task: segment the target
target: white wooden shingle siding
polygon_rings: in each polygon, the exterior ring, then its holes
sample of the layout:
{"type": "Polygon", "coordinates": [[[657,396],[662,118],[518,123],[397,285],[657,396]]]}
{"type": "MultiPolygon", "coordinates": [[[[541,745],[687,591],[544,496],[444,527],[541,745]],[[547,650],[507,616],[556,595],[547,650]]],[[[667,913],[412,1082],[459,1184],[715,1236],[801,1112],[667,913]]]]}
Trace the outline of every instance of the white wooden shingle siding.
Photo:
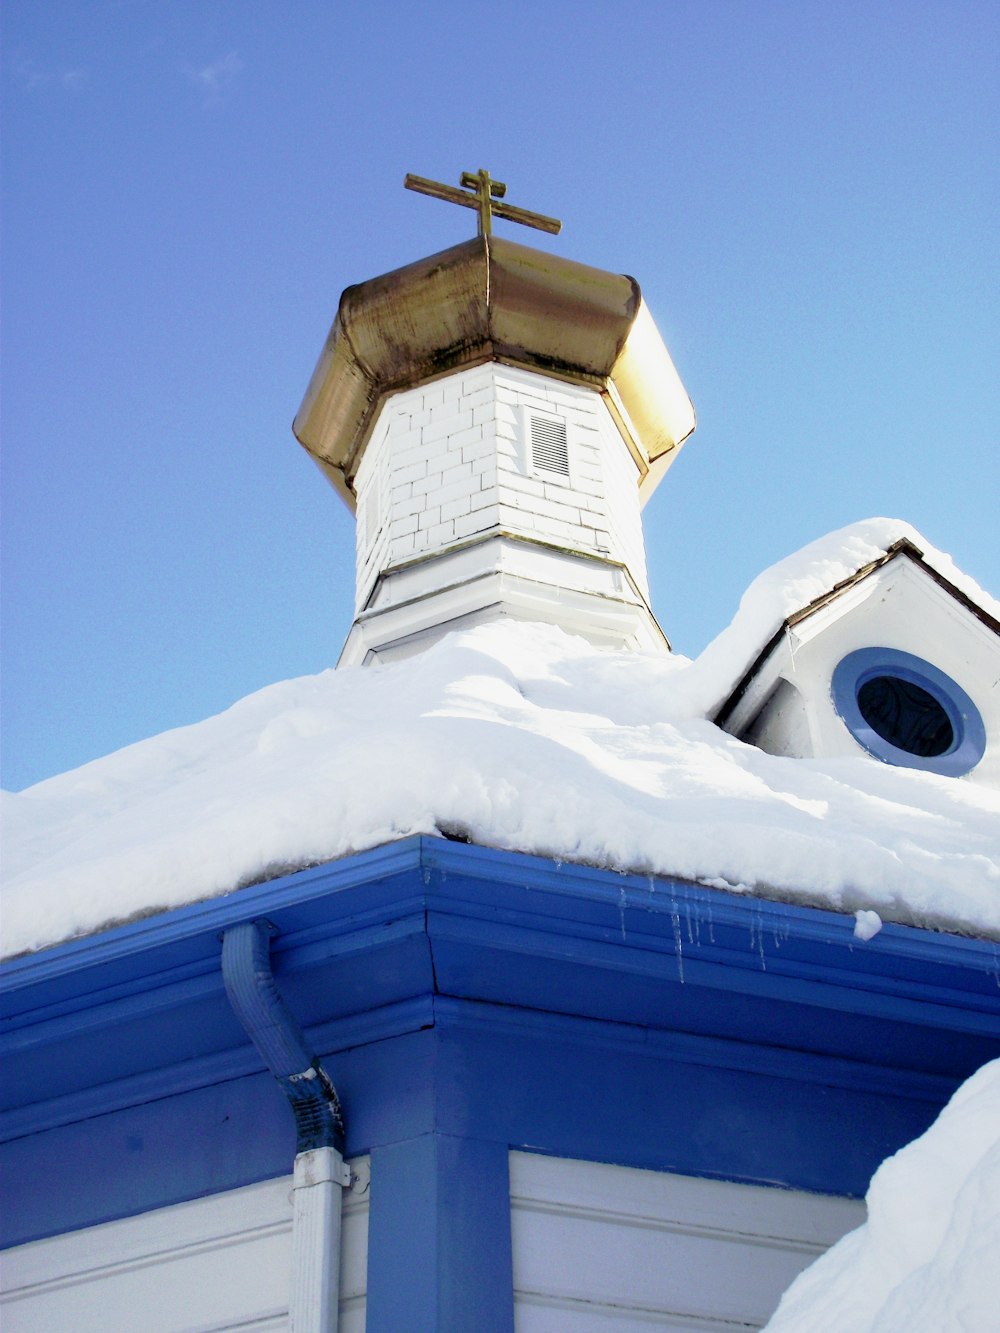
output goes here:
{"type": "MultiPolygon", "coordinates": [[[[20,1246],[0,1254],[0,1325],[6,1333],[70,1330],[81,1333],[213,1333],[238,1328],[243,1333],[287,1328],[291,1246],[291,1180],[289,1176],[20,1246]]],[[[368,1220],[367,1159],[351,1164],[357,1181],[344,1198],[341,1269],[340,1333],[363,1333],[365,1322],[368,1220]]]]}
{"type": "Polygon", "coordinates": [[[783,1291],[797,1274],[842,1235],[865,1220],[864,1204],[845,1199],[513,1152],[510,1157],[516,1331],[520,1333],[646,1333],[651,1331],[760,1329],[773,1312],[783,1291]]]}
{"type": "Polygon", "coordinates": [[[597,391],[491,362],[391,396],[381,410],[354,482],[363,520],[357,527],[357,611],[365,607],[379,573],[499,529],[587,555],[601,555],[626,565],[644,596],[648,595],[636,465],[597,391]],[[565,465],[561,446],[553,435],[544,466],[533,465],[529,423],[532,415],[565,430],[565,465]],[[377,511],[379,522],[367,521],[377,511]]]}

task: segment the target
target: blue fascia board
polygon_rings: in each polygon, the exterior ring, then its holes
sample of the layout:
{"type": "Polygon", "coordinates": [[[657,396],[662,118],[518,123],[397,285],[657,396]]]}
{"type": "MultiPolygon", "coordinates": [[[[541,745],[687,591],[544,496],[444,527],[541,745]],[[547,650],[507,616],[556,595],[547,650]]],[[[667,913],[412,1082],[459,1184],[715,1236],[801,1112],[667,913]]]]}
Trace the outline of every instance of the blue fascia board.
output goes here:
{"type": "MultiPolygon", "coordinates": [[[[163,1065],[111,1082],[70,1091],[59,1087],[49,1099],[33,1101],[0,1114],[0,1143],[29,1134],[43,1133],[61,1125],[83,1121],[99,1115],[112,1115],[134,1105],[163,1101],[176,1095],[213,1087],[261,1074],[261,1060],[249,1042],[187,1061],[181,1071],[174,1065],[163,1065]]],[[[435,997],[426,995],[366,1013],[342,1017],[310,1029],[309,1037],[324,1057],[419,1032],[436,1026],[435,997]]]]}
{"type": "MultiPolygon", "coordinates": [[[[7,1013],[8,996],[15,997],[32,985],[64,979],[63,988],[90,994],[107,984],[106,975],[118,982],[149,975],[151,955],[160,974],[197,965],[206,959],[217,965],[219,936],[228,926],[261,916],[281,918],[284,934],[306,932],[312,924],[328,927],[345,914],[336,912],[335,896],[360,887],[365,890],[370,916],[379,919],[379,904],[371,890],[378,885],[378,897],[399,904],[398,880],[412,885],[412,871],[422,862],[422,837],[412,837],[343,859],[311,867],[172,910],[151,914],[5,962],[0,972],[0,1016],[7,1013]],[[91,969],[103,969],[97,982],[91,979],[91,969]]],[[[342,923],[350,929],[352,917],[342,923]]]]}
{"type": "MultiPolygon", "coordinates": [[[[571,965],[586,962],[603,970],[630,976],[647,976],[656,982],[718,989],[746,996],[786,997],[853,1013],[873,1012],[902,1022],[915,1017],[913,1006],[919,1004],[921,1023],[951,1027],[956,1023],[972,1031],[995,1031],[999,995],[931,982],[929,978],[884,976],[857,967],[851,955],[837,967],[783,956],[777,943],[771,957],[747,949],[737,950],[704,940],[683,941],[624,928],[617,936],[586,934],[471,918],[432,910],[428,911],[428,931],[435,944],[435,963],[440,989],[450,991],[447,960],[464,946],[467,951],[543,957],[571,965]]],[[[834,956],[836,947],[829,942],[818,947],[834,956]]]]}
{"type": "Polygon", "coordinates": [[[950,964],[955,967],[954,983],[963,990],[974,973],[992,973],[995,989],[1000,988],[1000,943],[886,923],[873,941],[861,942],[854,937],[854,914],[737,894],[671,878],[639,875],[425,838],[422,862],[441,876],[434,884],[437,894],[484,915],[483,908],[500,908],[510,899],[490,892],[493,887],[523,887],[531,892],[531,910],[565,923],[568,936],[579,922],[601,925],[612,939],[652,928],[674,948],[679,930],[682,943],[733,951],[726,961],[759,970],[763,954],[766,967],[804,957],[811,971],[822,961],[816,946],[833,948],[836,967],[877,983],[879,978],[924,977],[928,963],[940,974],[950,964]],[[474,900],[453,887],[470,873],[479,882],[474,900]]]}
{"type": "MultiPolygon", "coordinates": [[[[704,1067],[882,1096],[893,1094],[905,1100],[940,1104],[954,1089],[953,1078],[909,1070],[887,1069],[853,1060],[779,1048],[752,1045],[744,1041],[595,1020],[540,1011],[520,1010],[438,996],[434,1002],[434,1028],[441,1033],[481,1032],[516,1039],[521,1036],[540,1042],[545,1040],[567,1050],[575,1046],[594,1054],[602,1050],[637,1055],[674,1066],[704,1067]]],[[[338,1047],[332,1045],[327,1053],[335,1057],[338,1047]]]]}
{"type": "Polygon", "coordinates": [[[98,1113],[103,1091],[118,1105],[131,1081],[173,1090],[195,1085],[209,1068],[221,1069],[246,1040],[225,1000],[219,964],[220,932],[238,922],[265,916],[278,929],[273,948],[275,973],[290,1006],[306,1030],[356,1024],[369,1014],[412,1015],[412,1005],[436,995],[617,1024],[806,1051],[957,1079],[1000,1050],[1000,996],[997,948],[985,942],[888,925],[867,944],[853,938],[853,917],[732,894],[679,881],[656,879],[418,836],[80,939],[7,963],[0,978],[1,1050],[7,1066],[7,1131],[26,1132],[32,1104],[51,1121],[57,1104],[98,1113]]]}
{"type": "Polygon", "coordinates": [[[131,986],[146,989],[152,974],[160,981],[177,981],[218,966],[218,938],[229,925],[265,916],[279,927],[273,952],[304,948],[311,933],[324,942],[380,922],[439,905],[454,915],[518,924],[537,914],[569,941],[589,925],[626,945],[652,933],[672,951],[695,945],[729,965],[752,971],[790,969],[801,959],[810,975],[827,966],[863,987],[884,988],[912,978],[924,990],[931,967],[939,987],[990,994],[979,982],[986,975],[1000,992],[1000,944],[887,923],[872,941],[855,941],[853,916],[717,890],[679,880],[631,874],[423,836],[417,836],[67,942],[5,962],[0,970],[0,1020],[55,1005],[79,993],[91,1004],[119,998],[131,986]],[[521,898],[511,898],[510,888],[522,890],[521,898]]]}
{"type": "MultiPolygon", "coordinates": [[[[410,1005],[369,1030],[346,1023],[329,1026],[338,1049],[317,1045],[344,1101],[348,1155],[379,1151],[432,1133],[560,1156],[842,1194],[862,1194],[877,1163],[929,1125],[954,1083],[783,1051],[454,1000],[438,996],[430,1014],[410,1005]]],[[[14,1244],[288,1173],[295,1146],[294,1126],[282,1093],[269,1073],[232,1061],[201,1068],[197,1086],[176,1088],[148,1081],[121,1088],[118,1109],[91,1105],[84,1114],[30,1125],[0,1149],[8,1206],[0,1220],[0,1244],[14,1244]]]]}

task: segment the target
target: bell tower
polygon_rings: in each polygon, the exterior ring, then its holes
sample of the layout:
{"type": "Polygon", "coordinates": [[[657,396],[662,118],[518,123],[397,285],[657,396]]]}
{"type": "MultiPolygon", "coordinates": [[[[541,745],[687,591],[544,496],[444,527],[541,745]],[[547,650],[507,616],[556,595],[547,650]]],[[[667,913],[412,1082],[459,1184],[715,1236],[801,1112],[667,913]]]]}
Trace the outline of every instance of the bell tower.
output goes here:
{"type": "Polygon", "coordinates": [[[503,616],[548,621],[599,644],[669,650],[650,609],[640,509],[695,425],[694,411],[634,281],[492,236],[493,216],[556,233],[558,221],[501,203],[507,188],[482,171],[462,174],[462,189],[408,176],[408,187],[479,211],[477,238],[347,290],[295,422],[293,431],[357,515],[356,617],[341,656],[342,665],[407,656],[453,628],[503,616]]]}

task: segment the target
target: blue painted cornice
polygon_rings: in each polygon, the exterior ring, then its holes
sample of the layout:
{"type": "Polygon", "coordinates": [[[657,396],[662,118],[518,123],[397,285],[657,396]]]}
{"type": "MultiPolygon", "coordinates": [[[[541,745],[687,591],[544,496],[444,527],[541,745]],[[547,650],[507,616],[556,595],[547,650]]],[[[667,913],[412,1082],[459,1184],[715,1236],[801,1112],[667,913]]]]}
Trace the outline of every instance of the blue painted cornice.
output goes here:
{"type": "Polygon", "coordinates": [[[7,963],[0,978],[0,1054],[6,1070],[0,1136],[8,1138],[258,1071],[261,1065],[225,1000],[220,967],[220,934],[237,923],[265,918],[275,929],[271,955],[282,992],[316,1048],[323,1054],[466,1017],[503,1026],[544,1023],[590,1034],[588,1039],[670,1051],[672,1058],[779,1068],[789,1076],[866,1082],[934,1099],[1000,1050],[1000,955],[993,944],[889,924],[866,944],[853,938],[853,916],[757,899],[661,878],[647,878],[433,838],[415,837],[95,934],[7,963]]]}

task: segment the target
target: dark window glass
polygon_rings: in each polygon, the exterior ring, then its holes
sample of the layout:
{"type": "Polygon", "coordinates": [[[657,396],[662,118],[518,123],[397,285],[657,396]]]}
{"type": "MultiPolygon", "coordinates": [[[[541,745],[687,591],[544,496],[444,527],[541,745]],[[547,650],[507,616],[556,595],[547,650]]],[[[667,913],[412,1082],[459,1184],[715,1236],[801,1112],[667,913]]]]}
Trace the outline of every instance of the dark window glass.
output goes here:
{"type": "Polygon", "coordinates": [[[872,677],[858,689],[857,698],[858,707],[866,723],[884,740],[907,753],[925,758],[931,758],[944,754],[954,742],[954,731],[947,713],[938,700],[922,687],[892,675],[883,674],[872,677]]]}

